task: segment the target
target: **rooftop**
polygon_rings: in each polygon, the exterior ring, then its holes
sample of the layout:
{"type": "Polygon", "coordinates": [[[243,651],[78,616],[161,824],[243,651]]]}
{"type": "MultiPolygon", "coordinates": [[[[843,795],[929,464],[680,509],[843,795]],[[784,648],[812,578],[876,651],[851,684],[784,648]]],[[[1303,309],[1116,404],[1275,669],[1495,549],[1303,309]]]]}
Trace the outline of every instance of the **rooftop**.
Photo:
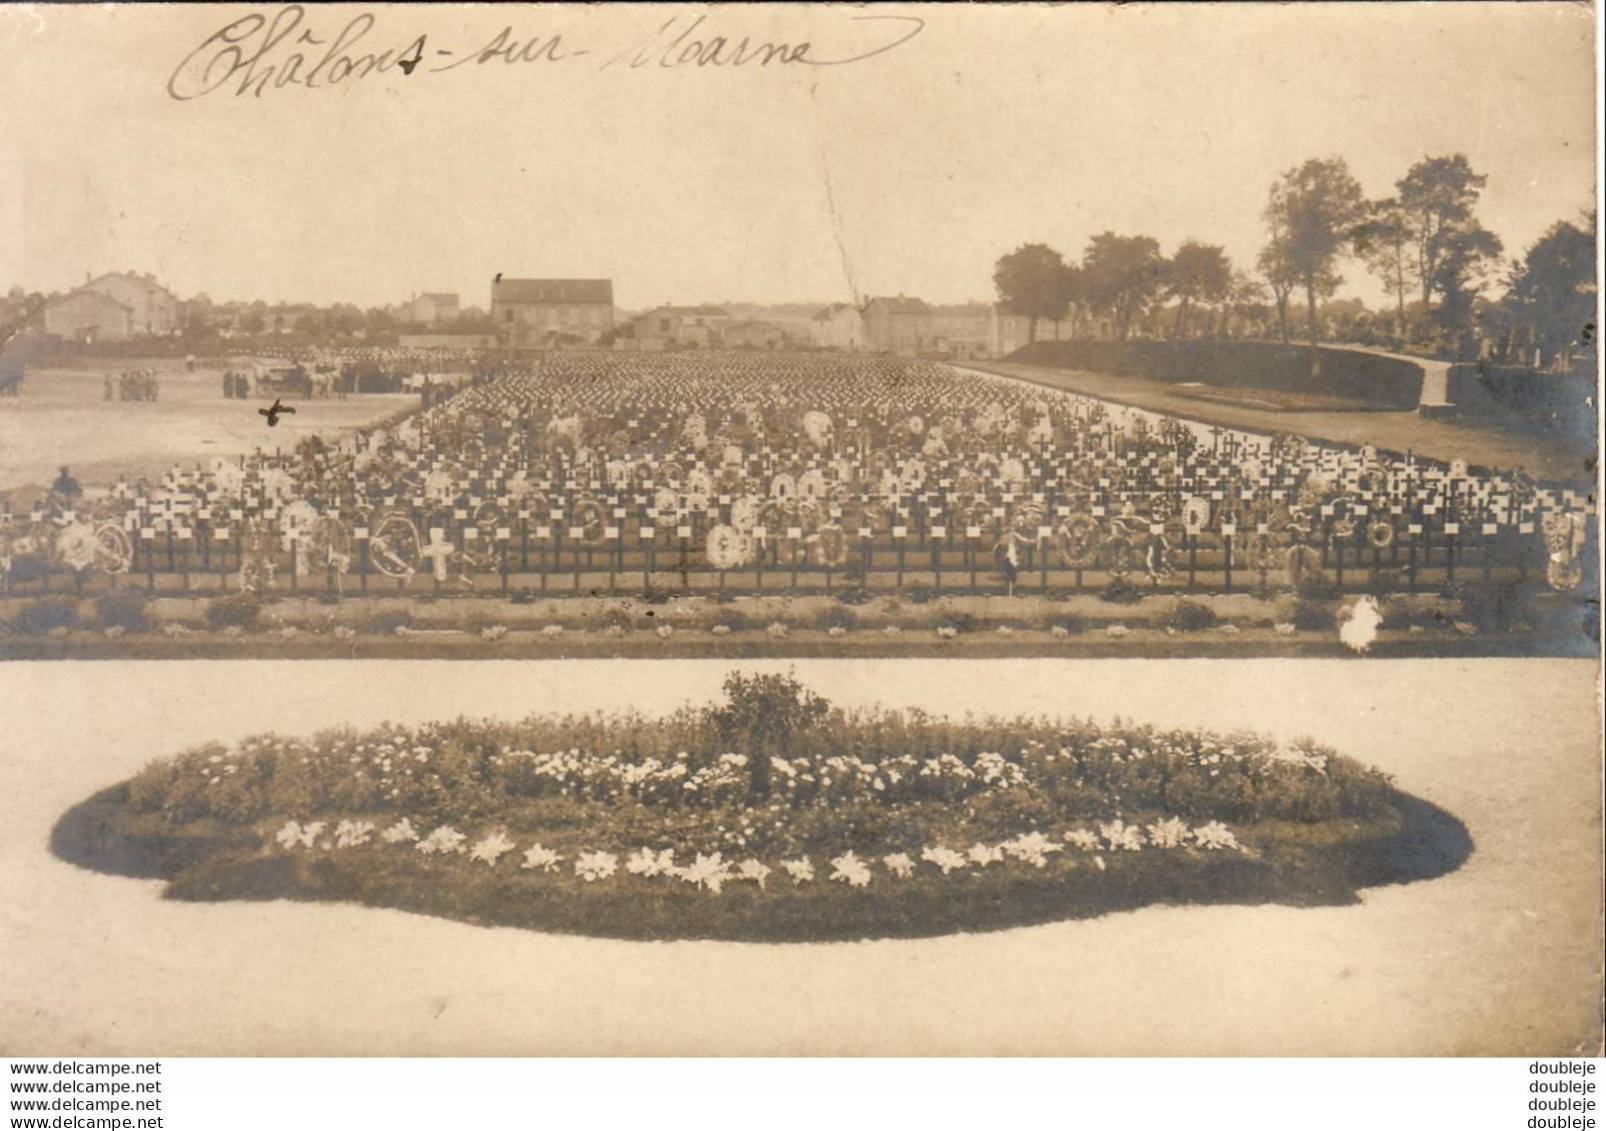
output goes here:
{"type": "Polygon", "coordinates": [[[568,303],[604,303],[611,306],[613,302],[612,281],[607,279],[504,279],[493,283],[492,303],[539,304],[568,303]]]}

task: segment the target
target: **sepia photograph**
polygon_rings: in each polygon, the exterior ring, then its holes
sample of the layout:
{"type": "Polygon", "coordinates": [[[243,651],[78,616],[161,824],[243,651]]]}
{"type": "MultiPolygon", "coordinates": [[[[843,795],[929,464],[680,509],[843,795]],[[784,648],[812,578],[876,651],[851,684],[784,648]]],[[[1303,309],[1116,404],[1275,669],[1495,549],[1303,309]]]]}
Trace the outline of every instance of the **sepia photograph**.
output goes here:
{"type": "Polygon", "coordinates": [[[0,1056],[512,1056],[1599,1057],[1603,1028],[1597,10],[1577,3],[0,6],[0,839],[0,1056]]]}

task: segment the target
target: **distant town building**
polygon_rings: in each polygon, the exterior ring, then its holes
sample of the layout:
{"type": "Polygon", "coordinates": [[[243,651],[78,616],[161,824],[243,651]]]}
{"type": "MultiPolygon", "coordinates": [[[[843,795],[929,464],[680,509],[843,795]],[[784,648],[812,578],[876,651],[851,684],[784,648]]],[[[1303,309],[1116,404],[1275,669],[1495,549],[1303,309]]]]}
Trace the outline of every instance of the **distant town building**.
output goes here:
{"type": "Polygon", "coordinates": [[[121,341],[134,337],[171,335],[178,327],[178,301],[152,274],[108,273],[92,280],[44,308],[44,323],[46,332],[80,340],[121,341]]]}
{"type": "Polygon", "coordinates": [[[921,299],[897,296],[869,298],[860,309],[865,346],[871,350],[911,353],[928,351],[935,347],[932,308],[921,299]]]}
{"type": "Polygon", "coordinates": [[[729,323],[724,329],[723,335],[725,347],[735,349],[780,349],[788,343],[788,334],[784,328],[772,322],[756,320],[744,320],[729,323]]]}
{"type": "Polygon", "coordinates": [[[703,347],[721,344],[723,328],[732,322],[729,313],[718,306],[703,305],[699,306],[662,306],[638,316],[631,321],[637,341],[658,341],[664,345],[681,346],[692,345],[703,347]]]}
{"type": "Polygon", "coordinates": [[[425,293],[416,296],[409,303],[403,320],[433,326],[441,322],[453,320],[460,312],[459,296],[454,293],[425,293]]]}
{"type": "MultiPolygon", "coordinates": [[[[1033,339],[1030,318],[1007,311],[1001,306],[995,306],[992,311],[991,328],[991,354],[995,357],[1004,357],[1029,344],[1033,339]]],[[[1067,339],[1074,337],[1075,325],[1073,319],[1055,320],[1038,318],[1034,337],[1036,341],[1067,339]]]]}
{"type": "Polygon", "coordinates": [[[612,281],[605,279],[501,279],[492,286],[491,311],[499,342],[504,345],[519,346],[557,345],[571,340],[595,345],[613,325],[614,315],[612,281]]]}
{"type": "Polygon", "coordinates": [[[132,337],[132,308],[100,292],[80,289],[47,305],[44,311],[44,327],[47,333],[76,341],[125,341],[132,337]]]}
{"type": "Polygon", "coordinates": [[[864,347],[864,323],[859,308],[850,304],[836,303],[822,309],[812,317],[812,339],[814,344],[821,347],[848,350],[856,350],[864,347]]]}

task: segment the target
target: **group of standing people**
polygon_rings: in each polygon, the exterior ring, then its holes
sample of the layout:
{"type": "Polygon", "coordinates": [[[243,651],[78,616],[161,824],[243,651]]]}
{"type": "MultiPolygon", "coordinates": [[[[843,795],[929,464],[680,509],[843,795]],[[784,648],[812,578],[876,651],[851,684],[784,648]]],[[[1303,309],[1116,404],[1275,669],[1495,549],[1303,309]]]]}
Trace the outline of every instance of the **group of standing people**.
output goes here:
{"type": "Polygon", "coordinates": [[[252,395],[254,382],[250,374],[227,369],[223,375],[223,394],[226,399],[247,399],[252,395]]]}
{"type": "Polygon", "coordinates": [[[125,401],[132,400],[156,401],[159,393],[159,383],[156,369],[141,369],[121,372],[115,380],[109,371],[104,375],[103,390],[103,399],[109,401],[115,398],[125,401]]]}

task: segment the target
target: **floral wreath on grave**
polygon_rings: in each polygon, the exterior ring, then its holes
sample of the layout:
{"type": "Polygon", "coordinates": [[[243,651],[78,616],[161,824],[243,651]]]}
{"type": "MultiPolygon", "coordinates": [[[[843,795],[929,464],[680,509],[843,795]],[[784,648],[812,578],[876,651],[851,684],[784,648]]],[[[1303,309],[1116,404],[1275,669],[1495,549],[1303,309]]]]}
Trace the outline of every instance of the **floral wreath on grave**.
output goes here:
{"type": "Polygon", "coordinates": [[[715,488],[713,478],[707,470],[699,466],[691,469],[686,475],[685,486],[686,503],[690,509],[702,510],[708,507],[713,497],[715,488]]]}
{"type": "Polygon", "coordinates": [[[273,555],[277,540],[266,519],[259,517],[243,520],[240,544],[240,561],[239,576],[241,589],[256,592],[265,592],[272,587],[276,574],[276,566],[273,555]]]}
{"type": "Polygon", "coordinates": [[[710,565],[719,570],[724,571],[738,568],[751,559],[754,549],[753,539],[733,526],[726,524],[719,524],[710,529],[706,538],[705,555],[710,565]]]}
{"type": "Polygon", "coordinates": [[[1173,575],[1177,567],[1176,554],[1171,542],[1164,533],[1151,533],[1144,544],[1144,561],[1146,572],[1151,579],[1165,579],[1173,575]]]}
{"type": "Polygon", "coordinates": [[[917,493],[923,487],[927,479],[927,467],[920,458],[911,458],[904,463],[898,481],[900,489],[907,494],[917,493]]]}
{"type": "Polygon", "coordinates": [[[1320,550],[1314,546],[1301,542],[1297,542],[1287,548],[1285,560],[1285,566],[1289,583],[1293,588],[1298,589],[1315,580],[1319,580],[1324,576],[1320,550]]]}
{"type": "Polygon", "coordinates": [[[1188,495],[1183,500],[1179,510],[1179,514],[1187,534],[1195,536],[1202,532],[1210,523],[1212,509],[1210,499],[1197,495],[1188,495]]]}
{"type": "Polygon", "coordinates": [[[579,531],[578,539],[583,545],[592,546],[601,545],[605,538],[607,524],[605,511],[601,502],[593,496],[582,496],[574,505],[571,514],[571,528],[579,531]]]}
{"type": "Polygon", "coordinates": [[[1140,556],[1131,539],[1124,533],[1116,532],[1107,537],[1100,548],[1100,558],[1105,569],[1115,577],[1122,577],[1131,572],[1138,563],[1140,556]]]}
{"type": "Polygon", "coordinates": [[[1059,523],[1055,533],[1055,545],[1064,566],[1074,569],[1085,569],[1097,566],[1104,533],[1097,520],[1089,513],[1076,513],[1059,523]]]}
{"type": "Polygon", "coordinates": [[[97,523],[94,528],[94,567],[107,574],[124,574],[131,569],[133,561],[133,547],[129,536],[117,523],[108,521],[97,523]]]}
{"type": "Polygon", "coordinates": [[[820,527],[813,542],[812,550],[815,563],[824,568],[835,569],[845,565],[848,559],[848,542],[843,527],[833,522],[820,527]]]}
{"type": "Polygon", "coordinates": [[[1244,549],[1245,557],[1250,569],[1263,574],[1270,572],[1277,565],[1281,549],[1276,536],[1269,531],[1256,530],[1247,534],[1244,549]]]}
{"type": "Polygon", "coordinates": [[[1335,545],[1352,541],[1358,528],[1357,508],[1360,504],[1357,497],[1350,495],[1341,495],[1333,500],[1330,504],[1333,510],[1330,538],[1335,545]]]}
{"type": "Polygon", "coordinates": [[[764,500],[755,495],[743,494],[733,500],[730,509],[730,524],[743,534],[750,534],[759,523],[764,500]]]}
{"type": "Polygon", "coordinates": [[[416,573],[422,556],[422,544],[418,529],[409,517],[398,511],[391,511],[381,515],[373,527],[370,536],[370,563],[381,573],[391,578],[405,579],[416,573]]]}
{"type": "Polygon", "coordinates": [[[855,509],[858,527],[871,530],[873,534],[891,531],[891,512],[886,504],[876,499],[867,499],[855,509]]]}
{"type": "Polygon", "coordinates": [[[1032,501],[1016,504],[1011,522],[1012,533],[1024,543],[1034,545],[1040,540],[1040,533],[1045,517],[1045,510],[1042,504],[1032,501]]]}
{"type": "Polygon", "coordinates": [[[352,558],[350,534],[335,514],[325,514],[317,517],[307,529],[305,537],[307,559],[314,568],[322,570],[332,567],[337,575],[345,575],[349,570],[352,558]]]}

